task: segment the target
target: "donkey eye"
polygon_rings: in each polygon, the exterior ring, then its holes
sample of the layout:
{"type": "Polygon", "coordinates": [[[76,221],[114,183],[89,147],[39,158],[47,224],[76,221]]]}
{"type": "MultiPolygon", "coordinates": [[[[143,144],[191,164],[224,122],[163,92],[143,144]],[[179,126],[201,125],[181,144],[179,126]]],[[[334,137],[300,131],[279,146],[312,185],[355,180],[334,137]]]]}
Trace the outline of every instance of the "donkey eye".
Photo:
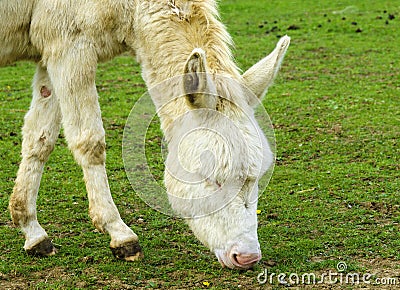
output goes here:
{"type": "Polygon", "coordinates": [[[222,186],[221,182],[220,182],[217,180],[212,180],[209,178],[207,178],[206,181],[206,186],[211,186],[215,188],[220,189],[222,186]]]}
{"type": "Polygon", "coordinates": [[[250,208],[251,206],[254,202],[254,193],[253,187],[256,186],[256,179],[252,178],[248,178],[244,181],[241,192],[243,194],[242,198],[246,209],[250,208]]]}

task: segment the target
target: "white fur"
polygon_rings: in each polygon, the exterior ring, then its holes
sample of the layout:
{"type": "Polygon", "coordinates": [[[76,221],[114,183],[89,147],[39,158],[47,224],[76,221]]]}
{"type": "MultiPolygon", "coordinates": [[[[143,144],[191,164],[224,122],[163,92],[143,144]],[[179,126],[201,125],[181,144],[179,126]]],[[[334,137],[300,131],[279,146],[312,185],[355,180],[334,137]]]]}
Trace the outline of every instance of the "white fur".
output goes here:
{"type": "Polygon", "coordinates": [[[219,20],[215,0],[175,0],[155,1],[114,0],[94,1],[29,0],[25,1],[0,1],[0,51],[0,66],[22,59],[35,60],[38,64],[33,84],[33,98],[31,107],[26,116],[23,131],[22,159],[9,205],[14,222],[22,228],[26,238],[25,250],[32,247],[48,236],[36,221],[36,199],[44,164],[52,150],[62,124],[70,148],[77,162],[82,166],[89,199],[89,212],[95,226],[111,235],[111,246],[116,247],[130,241],[137,241],[137,237],[122,221],[111,197],[105,169],[105,145],[104,132],[95,84],[96,62],[107,60],[127,50],[135,54],[142,67],[142,75],[149,89],[166,80],[183,74],[190,59],[194,60],[194,76],[206,75],[204,88],[219,96],[211,101],[197,92],[181,91],[197,102],[191,103],[189,97],[172,99],[183,87],[181,82],[165,87],[161,93],[152,95],[161,120],[161,124],[170,148],[165,176],[165,181],[172,206],[181,216],[190,217],[187,221],[196,236],[217,255],[222,264],[231,267],[240,267],[228,256],[234,252],[238,254],[259,253],[256,216],[257,182],[261,174],[271,165],[273,157],[266,140],[254,119],[252,107],[258,102],[243,87],[247,86],[261,99],[276,75],[289,43],[289,37],[283,37],[274,52],[241,76],[232,57],[230,48],[232,41],[224,26],[219,20]],[[172,174],[185,174],[189,171],[200,178],[193,185],[178,179],[172,174]],[[196,203],[194,199],[211,195],[209,202],[196,203]],[[219,210],[209,212],[216,202],[226,205],[219,210]],[[43,88],[51,93],[50,97],[42,93],[43,88]],[[198,127],[205,127],[206,131],[199,131],[198,127]],[[181,166],[170,165],[178,161],[181,166]]]}

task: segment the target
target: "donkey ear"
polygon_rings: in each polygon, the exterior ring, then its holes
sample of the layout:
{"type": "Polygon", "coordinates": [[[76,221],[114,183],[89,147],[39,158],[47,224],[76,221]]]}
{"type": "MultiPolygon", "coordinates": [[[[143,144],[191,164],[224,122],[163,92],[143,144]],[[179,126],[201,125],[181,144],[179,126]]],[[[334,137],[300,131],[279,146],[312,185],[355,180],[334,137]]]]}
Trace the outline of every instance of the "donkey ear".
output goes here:
{"type": "Polygon", "coordinates": [[[207,72],[207,68],[206,57],[205,52],[199,48],[195,48],[192,52],[186,63],[185,68],[183,79],[184,91],[186,98],[187,102],[189,106],[196,109],[201,108],[205,108],[216,109],[216,101],[215,87],[207,72]]]}
{"type": "Polygon", "coordinates": [[[254,65],[243,74],[244,85],[248,87],[260,100],[264,97],[268,89],[272,84],[279,70],[280,66],[288,47],[290,43],[290,37],[285,36],[280,39],[275,49],[267,56],[254,65]]]}

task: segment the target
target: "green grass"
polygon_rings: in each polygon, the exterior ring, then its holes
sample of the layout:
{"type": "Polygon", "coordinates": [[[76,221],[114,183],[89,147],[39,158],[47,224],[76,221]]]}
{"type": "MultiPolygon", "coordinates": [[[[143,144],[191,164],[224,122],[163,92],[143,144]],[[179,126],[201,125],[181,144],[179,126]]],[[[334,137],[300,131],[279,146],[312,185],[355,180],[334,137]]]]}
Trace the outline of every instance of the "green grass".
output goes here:
{"type": "MultiPolygon", "coordinates": [[[[30,102],[30,84],[34,69],[34,64],[22,62],[0,69],[0,158],[0,207],[2,214],[0,218],[0,288],[21,289],[85,288],[96,289],[177,288],[253,289],[259,287],[256,276],[265,268],[274,273],[324,272],[334,270],[338,261],[346,261],[349,271],[368,272],[383,271],[394,276],[400,272],[399,190],[400,186],[400,146],[398,142],[400,131],[400,59],[398,53],[400,2],[396,1],[268,1],[228,0],[220,3],[222,17],[235,41],[237,61],[244,70],[273,49],[279,36],[289,34],[292,41],[278,78],[265,99],[264,104],[274,124],[277,143],[277,163],[270,184],[259,200],[259,237],[264,259],[254,270],[243,272],[221,269],[215,257],[195,239],[182,220],[166,216],[148,207],[132,190],[125,173],[121,153],[123,129],[129,113],[135,102],[145,91],[138,64],[130,57],[122,56],[99,66],[97,82],[107,136],[107,168],[114,199],[123,218],[139,236],[146,256],[142,262],[126,263],[115,260],[108,248],[109,238],[95,231],[87,214],[87,201],[80,168],[75,164],[62,135],[46,167],[42,182],[38,204],[39,220],[60,250],[58,255],[50,258],[29,257],[23,251],[23,237],[19,230],[11,225],[7,206],[20,158],[21,136],[20,129],[30,102]],[[389,13],[396,17],[389,21],[389,13]]],[[[154,161],[152,169],[161,177],[162,166],[154,161]]]]}

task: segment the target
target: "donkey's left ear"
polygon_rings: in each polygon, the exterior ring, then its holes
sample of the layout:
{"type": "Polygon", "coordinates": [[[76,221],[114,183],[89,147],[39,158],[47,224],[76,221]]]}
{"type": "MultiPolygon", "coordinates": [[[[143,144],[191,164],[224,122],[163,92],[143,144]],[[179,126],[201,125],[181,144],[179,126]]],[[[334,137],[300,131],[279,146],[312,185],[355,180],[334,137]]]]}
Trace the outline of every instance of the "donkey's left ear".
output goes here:
{"type": "Polygon", "coordinates": [[[201,48],[197,48],[193,50],[186,63],[185,68],[183,79],[184,91],[187,102],[190,107],[194,109],[204,108],[215,109],[217,101],[215,86],[207,72],[207,68],[206,57],[205,53],[201,48]]]}
{"type": "MultiPolygon", "coordinates": [[[[281,38],[276,47],[270,54],[254,65],[243,74],[244,85],[250,89],[257,97],[260,101],[264,97],[268,89],[272,84],[279,70],[280,66],[288,47],[290,43],[290,37],[285,36],[281,38]]],[[[254,106],[258,103],[256,100],[250,101],[249,100],[250,104],[254,106]]]]}

